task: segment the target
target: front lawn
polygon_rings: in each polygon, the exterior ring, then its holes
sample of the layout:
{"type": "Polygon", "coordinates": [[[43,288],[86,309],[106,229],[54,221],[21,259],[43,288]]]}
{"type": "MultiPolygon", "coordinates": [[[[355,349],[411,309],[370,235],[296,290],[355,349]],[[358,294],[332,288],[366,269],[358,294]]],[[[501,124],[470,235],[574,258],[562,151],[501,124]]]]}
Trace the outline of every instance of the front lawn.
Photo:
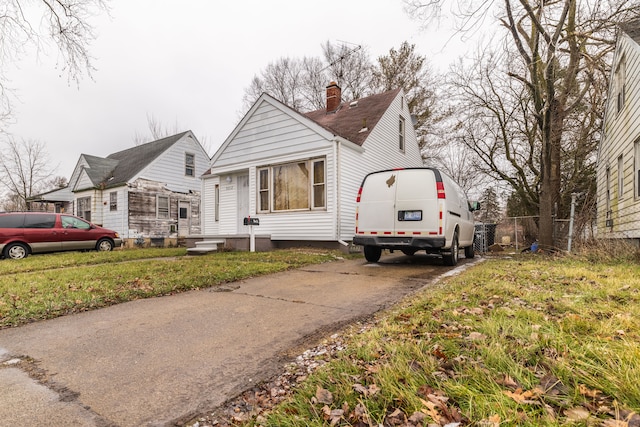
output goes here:
{"type": "Polygon", "coordinates": [[[309,264],[325,262],[336,259],[337,253],[314,251],[230,252],[223,252],[201,256],[187,256],[184,248],[167,249],[136,249],[107,252],[72,252],[30,256],[22,260],[0,260],[0,328],[13,326],[75,312],[93,309],[136,299],[154,297],[194,289],[209,287],[254,276],[273,273],[309,264]]]}
{"type": "Polygon", "coordinates": [[[328,362],[300,385],[286,402],[253,418],[246,424],[265,426],[485,426],[588,426],[627,427],[640,425],[640,320],[640,265],[627,263],[593,263],[585,260],[529,255],[511,259],[489,260],[423,291],[417,296],[384,314],[371,327],[354,327],[341,338],[346,349],[334,356],[318,355],[318,363],[328,362]]]}

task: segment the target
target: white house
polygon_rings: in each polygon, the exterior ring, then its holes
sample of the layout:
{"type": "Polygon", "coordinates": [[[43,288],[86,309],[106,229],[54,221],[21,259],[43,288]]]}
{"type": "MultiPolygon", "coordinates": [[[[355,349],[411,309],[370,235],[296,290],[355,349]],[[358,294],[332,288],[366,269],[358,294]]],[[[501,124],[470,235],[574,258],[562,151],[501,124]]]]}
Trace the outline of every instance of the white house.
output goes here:
{"type": "Polygon", "coordinates": [[[628,239],[636,244],[640,244],[640,19],[620,26],[613,62],[608,99],[605,106],[604,135],[599,148],[597,174],[597,221],[598,237],[628,239]]]}
{"type": "Polygon", "coordinates": [[[341,88],[333,81],[327,88],[327,104],[325,109],[303,114],[294,110],[265,93],[260,97],[213,156],[210,170],[202,176],[203,237],[225,238],[228,246],[230,240],[246,238],[250,230],[243,219],[250,217],[259,219],[259,225],[253,227],[254,233],[262,238],[267,247],[281,247],[305,242],[332,246],[345,245],[353,238],[355,230],[355,201],[360,184],[367,173],[380,169],[419,166],[423,164],[410,114],[403,91],[399,89],[349,102],[341,102],[341,88]]]}
{"type": "Polygon", "coordinates": [[[56,210],[70,212],[101,226],[118,231],[125,242],[138,244],[154,242],[160,244],[177,244],[177,238],[201,233],[200,204],[201,175],[209,168],[209,157],[206,152],[191,131],[181,133],[111,154],[104,158],[85,154],[80,155],[67,187],[30,198],[36,202],[56,203],[56,210]]]}

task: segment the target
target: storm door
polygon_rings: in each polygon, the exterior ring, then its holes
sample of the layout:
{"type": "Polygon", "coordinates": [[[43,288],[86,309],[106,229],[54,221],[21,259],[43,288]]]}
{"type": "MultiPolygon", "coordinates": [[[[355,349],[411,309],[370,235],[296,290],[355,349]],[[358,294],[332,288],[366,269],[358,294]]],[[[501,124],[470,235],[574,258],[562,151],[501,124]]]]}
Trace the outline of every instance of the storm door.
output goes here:
{"type": "Polygon", "coordinates": [[[237,176],[237,207],[238,213],[237,222],[238,226],[237,229],[239,234],[244,233],[248,233],[249,231],[248,227],[244,225],[244,218],[249,216],[249,174],[245,175],[241,175],[237,176]]]}

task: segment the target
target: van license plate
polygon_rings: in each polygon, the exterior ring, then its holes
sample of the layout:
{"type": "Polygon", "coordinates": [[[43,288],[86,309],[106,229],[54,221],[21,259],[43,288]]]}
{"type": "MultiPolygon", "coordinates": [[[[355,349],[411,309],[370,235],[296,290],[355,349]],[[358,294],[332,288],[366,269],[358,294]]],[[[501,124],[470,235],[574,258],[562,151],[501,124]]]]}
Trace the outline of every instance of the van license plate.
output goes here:
{"type": "Polygon", "coordinates": [[[422,219],[422,211],[420,210],[412,210],[410,211],[399,211],[398,214],[398,220],[401,221],[421,221],[422,219]]]}

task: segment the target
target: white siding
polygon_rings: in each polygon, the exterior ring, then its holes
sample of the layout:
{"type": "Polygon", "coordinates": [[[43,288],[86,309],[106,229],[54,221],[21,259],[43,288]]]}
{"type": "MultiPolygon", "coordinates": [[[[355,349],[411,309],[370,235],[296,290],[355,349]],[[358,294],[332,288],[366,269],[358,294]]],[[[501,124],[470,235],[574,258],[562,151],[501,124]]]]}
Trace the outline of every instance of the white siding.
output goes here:
{"type": "Polygon", "coordinates": [[[121,238],[129,238],[128,222],[127,217],[128,207],[127,186],[109,189],[104,191],[103,197],[106,204],[103,203],[103,227],[111,229],[120,233],[121,238]],[[110,193],[116,192],[117,196],[117,208],[114,212],[110,210],[110,193]]]}
{"type": "Polygon", "coordinates": [[[93,182],[92,182],[87,173],[86,170],[82,169],[77,180],[73,189],[73,191],[84,190],[93,188],[94,186],[93,182]]]}
{"type": "Polygon", "coordinates": [[[188,134],[187,134],[157,158],[134,178],[131,181],[141,178],[158,182],[166,183],[169,189],[173,191],[187,193],[190,191],[198,192],[201,188],[200,177],[209,167],[209,157],[198,142],[188,134]],[[187,152],[195,155],[195,172],[193,176],[185,176],[185,156],[187,152]]]}
{"type": "Polygon", "coordinates": [[[640,199],[637,195],[634,172],[634,142],[640,138],[640,46],[626,35],[620,35],[613,64],[609,94],[605,109],[604,139],[600,148],[597,173],[598,202],[597,228],[599,237],[626,238],[640,238],[640,199]],[[626,63],[624,107],[618,112],[615,78],[616,68],[623,57],[626,63]],[[607,194],[606,171],[608,167],[610,172],[609,186],[611,199],[607,202],[607,194]],[[619,178],[622,178],[623,194],[619,198],[619,178]],[[619,170],[618,162],[621,155],[623,160],[622,171],[619,170]],[[613,227],[606,226],[606,219],[612,219],[613,227]]]}
{"type": "Polygon", "coordinates": [[[203,228],[202,233],[206,235],[212,235],[219,234],[219,224],[215,219],[215,186],[220,184],[220,180],[217,178],[202,179],[201,206],[201,219],[203,223],[203,228]]]}
{"type": "Polygon", "coordinates": [[[325,147],[326,149],[328,141],[306,126],[302,122],[264,99],[257,107],[254,112],[241,126],[233,136],[233,140],[228,142],[215,157],[215,167],[224,169],[229,166],[234,166],[241,162],[247,162],[251,164],[257,162],[271,161],[280,157],[325,147]]]}

